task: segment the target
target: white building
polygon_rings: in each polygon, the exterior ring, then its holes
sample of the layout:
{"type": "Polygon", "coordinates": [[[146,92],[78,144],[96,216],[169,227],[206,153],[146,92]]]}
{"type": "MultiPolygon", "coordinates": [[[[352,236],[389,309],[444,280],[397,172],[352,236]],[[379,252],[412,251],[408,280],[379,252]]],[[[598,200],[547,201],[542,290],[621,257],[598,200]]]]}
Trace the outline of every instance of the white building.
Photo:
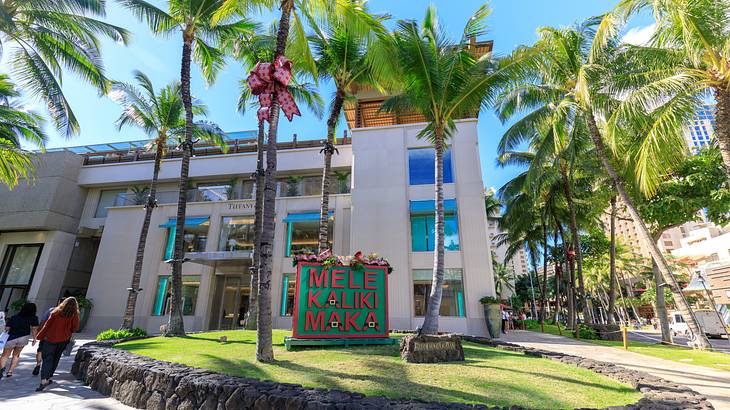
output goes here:
{"type": "Polygon", "coordinates": [[[715,107],[714,105],[703,105],[701,109],[695,115],[690,124],[688,124],[685,134],[687,145],[691,151],[695,151],[695,152],[705,146],[709,146],[714,138],[715,119],[714,115],[715,107]]]}
{"type": "MultiPolygon", "coordinates": [[[[506,255],[508,246],[504,244],[502,245],[498,245],[498,235],[505,233],[499,229],[498,222],[495,220],[488,220],[488,233],[490,240],[491,248],[497,262],[505,264],[507,268],[512,274],[512,284],[514,285],[515,279],[528,274],[528,263],[525,250],[521,248],[511,259],[506,259],[506,255]]],[[[512,292],[510,290],[505,288],[502,297],[505,298],[511,296],[512,292]]]]}
{"type": "MultiPolygon", "coordinates": [[[[137,187],[147,186],[152,173],[152,154],[140,151],[141,141],[68,148],[44,155],[36,186],[22,185],[9,192],[0,187],[0,308],[5,310],[14,299],[27,298],[45,309],[63,295],[84,294],[94,302],[86,331],[119,328],[127,298],[139,233],[144,213],[137,187]]],[[[423,126],[416,117],[404,119],[366,110],[374,100],[363,98],[347,111],[352,137],[338,143],[339,154],[332,159],[338,180],[330,200],[333,252],[346,255],[359,251],[377,253],[388,259],[395,270],[388,278],[390,326],[394,329],[414,329],[421,324],[430,288],[433,259],[434,149],[416,136],[423,126]]],[[[187,330],[227,329],[240,327],[248,303],[250,258],[254,207],[252,174],[256,161],[254,132],[228,134],[229,152],[202,146],[191,161],[189,199],[185,229],[186,257],[192,260],[183,265],[183,311],[187,330]]],[[[459,120],[445,156],[446,266],[440,330],[482,335],[486,332],[480,298],[494,293],[479,154],[476,118],[459,120]]],[[[320,199],[321,144],[318,140],[278,144],[278,190],[272,288],[275,328],[290,328],[296,277],[290,254],[316,249],[320,199]]],[[[170,258],[174,233],[180,153],[172,150],[162,162],[158,200],[159,206],[154,210],[146,248],[135,323],[149,332],[158,332],[169,308],[170,266],[163,261],[170,258]]]]}

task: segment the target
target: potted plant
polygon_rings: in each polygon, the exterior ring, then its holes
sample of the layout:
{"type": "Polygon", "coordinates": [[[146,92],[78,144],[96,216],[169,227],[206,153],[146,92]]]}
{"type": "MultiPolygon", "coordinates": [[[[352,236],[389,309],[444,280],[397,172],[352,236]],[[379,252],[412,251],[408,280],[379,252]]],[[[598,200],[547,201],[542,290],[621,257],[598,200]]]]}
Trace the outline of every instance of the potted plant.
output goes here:
{"type": "Polygon", "coordinates": [[[79,295],[80,296],[75,296],[76,300],[77,300],[80,312],[79,325],[79,331],[83,330],[89,318],[90,314],[93,304],[91,300],[79,295]]]}
{"type": "Polygon", "coordinates": [[[17,299],[10,303],[9,307],[10,315],[11,316],[14,314],[19,313],[22,308],[28,301],[28,300],[24,298],[19,298],[21,299],[17,299]]]}
{"type": "Polygon", "coordinates": [[[491,296],[486,296],[480,299],[480,302],[483,306],[486,325],[489,333],[492,338],[497,338],[500,336],[502,316],[500,309],[501,301],[495,297],[491,296]]]}

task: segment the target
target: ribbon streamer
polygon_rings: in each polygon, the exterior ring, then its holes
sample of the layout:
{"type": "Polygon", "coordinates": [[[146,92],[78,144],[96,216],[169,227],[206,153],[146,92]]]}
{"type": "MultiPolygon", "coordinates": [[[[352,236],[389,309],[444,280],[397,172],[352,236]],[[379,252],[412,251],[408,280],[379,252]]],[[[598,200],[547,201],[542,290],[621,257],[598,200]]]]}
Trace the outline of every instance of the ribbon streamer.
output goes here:
{"type": "Polygon", "coordinates": [[[291,61],[283,56],[278,56],[273,63],[258,62],[247,79],[248,86],[251,90],[252,94],[258,96],[260,107],[257,113],[259,121],[265,120],[270,122],[270,110],[273,100],[273,94],[275,93],[280,106],[288,120],[292,121],[294,115],[301,115],[296,103],[287,86],[292,77],[291,61]]]}

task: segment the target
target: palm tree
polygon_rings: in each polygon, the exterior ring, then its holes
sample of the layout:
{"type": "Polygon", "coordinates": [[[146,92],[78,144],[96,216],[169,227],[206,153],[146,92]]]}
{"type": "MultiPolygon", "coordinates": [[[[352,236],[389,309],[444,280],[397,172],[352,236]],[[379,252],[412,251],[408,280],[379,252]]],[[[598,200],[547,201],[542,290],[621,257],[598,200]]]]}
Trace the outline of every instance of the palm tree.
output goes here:
{"type": "Polygon", "coordinates": [[[182,286],[183,240],[187,198],[188,179],[190,159],[193,153],[193,118],[194,114],[190,89],[190,73],[191,59],[194,58],[199,65],[202,73],[208,83],[214,82],[219,71],[225,64],[223,52],[218,47],[225,46],[243,36],[251,34],[255,26],[236,12],[224,20],[213,21],[215,14],[223,4],[224,0],[167,0],[169,13],[143,0],[120,0],[134,15],[146,22],[154,33],[166,35],[179,31],[182,38],[181,72],[180,79],[182,99],[185,115],[184,139],[180,145],[183,152],[181,164],[175,242],[173,257],[170,262],[172,266],[172,293],[170,317],[166,332],[170,336],[181,336],[185,334],[182,313],[182,286]]]}
{"type": "Polygon", "coordinates": [[[39,97],[47,104],[48,111],[55,125],[63,136],[70,136],[79,132],[79,123],[62,90],[61,83],[62,67],[74,72],[78,77],[94,86],[102,93],[108,92],[110,84],[105,75],[97,36],[107,37],[117,42],[127,43],[128,31],[96,19],[105,16],[105,2],[101,0],[35,0],[31,1],[5,1],[0,4],[0,40],[5,50],[12,43],[9,61],[13,76],[19,81],[21,88],[32,96],[39,97]]]}
{"type": "Polygon", "coordinates": [[[334,98],[330,106],[330,111],[327,123],[327,136],[322,151],[324,155],[324,164],[322,176],[320,217],[318,241],[318,250],[320,254],[329,248],[329,223],[328,221],[332,155],[337,152],[336,126],[341,116],[344,102],[362,85],[378,86],[378,76],[383,76],[383,67],[388,66],[388,62],[381,59],[387,56],[379,47],[382,43],[377,40],[388,33],[381,23],[386,17],[374,16],[368,13],[366,2],[362,0],[346,0],[353,6],[359,9],[360,20],[363,24],[355,25],[335,14],[330,16],[321,24],[317,24],[315,19],[309,18],[314,33],[310,36],[311,48],[319,77],[323,80],[331,80],[335,87],[334,98]]]}
{"type": "MultiPolygon", "coordinates": [[[[633,78],[644,83],[628,98],[624,109],[627,114],[640,121],[644,107],[653,107],[662,102],[662,114],[656,118],[645,147],[647,155],[661,146],[666,149],[667,145],[676,148],[682,154],[684,128],[695,113],[705,104],[706,97],[713,95],[715,100],[716,140],[721,152],[726,172],[730,180],[730,68],[727,51],[730,46],[730,4],[724,1],[712,0],[662,0],[650,2],[642,0],[621,0],[615,8],[604,16],[597,31],[591,57],[600,55],[604,46],[614,39],[631,16],[650,10],[655,19],[655,31],[648,45],[630,48],[642,65],[633,78]]],[[[647,165],[647,172],[658,173],[647,165]]]]}
{"type": "MultiPolygon", "coordinates": [[[[650,234],[625,188],[625,184],[613,164],[616,158],[607,148],[601,127],[617,130],[627,122],[612,117],[623,111],[616,108],[615,96],[607,92],[616,92],[618,86],[612,83],[618,65],[611,57],[615,56],[613,43],[608,42],[606,47],[596,47],[593,35],[596,21],[591,20],[577,28],[543,30],[541,40],[533,47],[516,51],[530,56],[523,61],[524,73],[521,79],[513,82],[518,85],[516,92],[520,96],[512,112],[529,111],[524,118],[529,118],[525,125],[539,128],[550,122],[553,128],[559,131],[574,129],[581,129],[592,139],[596,154],[635,223],[641,239],[658,265],[663,278],[670,285],[675,301],[692,332],[698,336],[702,334],[695,318],[657,244],[653,242],[650,234]],[[594,54],[590,55],[591,46],[594,46],[594,54]]],[[[643,169],[649,168],[648,164],[661,165],[654,156],[639,155],[638,159],[643,161],[643,169]]],[[[664,129],[660,128],[648,133],[639,134],[650,140],[664,129]]],[[[709,343],[703,335],[697,340],[700,347],[709,347],[709,343]]],[[[665,110],[659,109],[652,113],[652,119],[661,117],[665,110]]],[[[632,129],[646,130],[646,120],[632,129]]],[[[656,147],[656,140],[648,145],[656,147]]]]}
{"type": "Polygon", "coordinates": [[[502,211],[502,203],[496,195],[496,190],[493,188],[489,188],[485,193],[485,208],[488,221],[489,220],[499,220],[500,215],[502,211]]]}
{"type": "Polygon", "coordinates": [[[502,263],[497,260],[496,255],[492,251],[492,265],[495,287],[495,291],[499,298],[503,300],[503,295],[506,291],[513,292],[515,291],[514,282],[514,276],[512,271],[507,267],[506,263],[502,263]]]}
{"type": "MultiPolygon", "coordinates": [[[[264,154],[265,120],[261,117],[258,121],[257,146],[257,168],[254,174],[255,184],[254,247],[252,262],[249,301],[249,310],[245,324],[246,329],[252,330],[257,328],[258,304],[258,270],[260,263],[260,240],[262,233],[263,220],[264,182],[265,173],[264,166],[264,154]]],[[[234,55],[241,61],[245,71],[251,71],[259,61],[270,61],[273,55],[277,29],[273,23],[266,31],[258,31],[253,35],[236,44],[234,55]]],[[[312,84],[306,83],[299,83],[297,79],[303,77],[307,67],[294,63],[293,68],[295,76],[293,81],[288,85],[289,92],[297,103],[306,105],[309,110],[319,118],[323,115],[323,100],[312,84]]],[[[258,106],[258,101],[252,93],[245,80],[241,80],[238,104],[238,110],[240,114],[244,115],[248,106],[258,106]]]]}
{"type": "MultiPolygon", "coordinates": [[[[184,138],[185,120],[180,83],[176,81],[156,91],[150,79],[142,72],[134,71],[135,85],[115,81],[112,87],[112,97],[121,105],[122,113],[116,122],[118,129],[128,126],[140,128],[148,135],[153,138],[148,145],[148,149],[155,149],[153,172],[149,188],[145,187],[139,194],[143,197],[140,204],[144,204],[145,214],[140,233],[127,303],[121,329],[133,329],[136,303],[139,288],[145,248],[152,213],[156,206],[156,193],[161,162],[166,149],[171,142],[179,143],[184,138]]],[[[227,148],[222,138],[223,133],[216,125],[199,122],[194,124],[193,132],[195,137],[216,143],[220,146],[227,148]]],[[[195,101],[192,108],[195,115],[206,115],[206,107],[195,101]]]]}
{"type": "Polygon", "coordinates": [[[42,129],[43,119],[37,114],[26,110],[14,103],[13,99],[21,96],[6,74],[0,74],[0,183],[4,184],[11,189],[15,187],[21,178],[32,180],[34,168],[33,153],[23,148],[20,143],[27,142],[43,149],[47,138],[42,129]]]}
{"type": "Polygon", "coordinates": [[[475,116],[493,95],[493,90],[500,73],[488,54],[478,59],[466,48],[469,38],[475,38],[485,32],[484,22],[491,10],[485,5],[477,10],[465,26],[461,40],[456,44],[451,43],[439,26],[435,8],[429,7],[421,25],[411,20],[398,21],[389,53],[399,66],[399,77],[403,86],[400,93],[384,101],[381,110],[392,112],[415,112],[424,116],[428,124],[419,132],[418,137],[429,141],[435,148],[435,237],[433,279],[424,320],[421,331],[426,334],[436,334],[438,330],[439,313],[441,302],[444,267],[444,218],[443,155],[447,140],[455,133],[455,119],[475,116]]]}

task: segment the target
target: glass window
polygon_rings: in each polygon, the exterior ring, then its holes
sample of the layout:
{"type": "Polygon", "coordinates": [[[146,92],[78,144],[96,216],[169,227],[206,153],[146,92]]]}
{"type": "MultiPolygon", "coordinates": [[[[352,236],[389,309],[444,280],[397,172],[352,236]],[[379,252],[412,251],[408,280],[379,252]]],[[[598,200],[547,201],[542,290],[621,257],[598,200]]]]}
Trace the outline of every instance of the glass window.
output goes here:
{"type": "MultiPolygon", "coordinates": [[[[408,150],[409,183],[411,185],[434,184],[435,180],[435,148],[418,148],[408,150]]],[[[451,150],[449,146],[444,152],[443,156],[444,170],[443,175],[444,183],[453,183],[451,150]]]]}
{"type": "MultiPolygon", "coordinates": [[[[319,228],[319,220],[313,220],[309,221],[287,222],[287,232],[286,255],[288,258],[291,254],[306,253],[317,253],[318,248],[319,228]]],[[[330,218],[328,232],[328,242],[332,245],[333,222],[330,218]]]]}
{"type": "Polygon", "coordinates": [[[26,297],[32,281],[35,270],[43,248],[43,244],[23,244],[21,245],[9,245],[6,250],[0,270],[0,310],[7,310],[10,303],[16,300],[26,297]]]}
{"type": "Polygon", "coordinates": [[[226,201],[230,199],[235,199],[234,190],[235,185],[229,182],[219,182],[217,183],[203,183],[197,184],[196,188],[190,191],[194,197],[188,199],[194,201],[226,201]]]}
{"type": "MultiPolygon", "coordinates": [[[[284,197],[309,196],[317,196],[321,194],[321,175],[315,176],[290,176],[278,181],[279,187],[279,196],[284,197]]],[[[335,191],[332,187],[330,192],[335,193],[335,191]]]]}
{"type": "MultiPolygon", "coordinates": [[[[182,309],[183,315],[194,315],[198,291],[200,284],[200,276],[196,275],[187,275],[182,277],[182,309]]],[[[160,276],[159,278],[157,291],[155,295],[155,301],[152,314],[154,316],[168,315],[171,308],[171,295],[172,281],[171,276],[160,276]]]]}
{"type": "MultiPolygon", "coordinates": [[[[465,317],[463,279],[461,269],[444,269],[444,281],[442,287],[442,298],[440,312],[440,316],[465,317]]],[[[432,277],[433,273],[431,269],[417,269],[413,271],[413,285],[415,316],[424,316],[425,314],[429,296],[431,291],[432,277]]]]}
{"type": "Polygon", "coordinates": [[[249,250],[253,250],[254,232],[254,216],[237,216],[235,217],[224,217],[222,221],[220,240],[218,246],[218,251],[226,251],[249,250]]]}
{"type": "Polygon", "coordinates": [[[242,182],[241,194],[239,199],[252,199],[254,198],[255,186],[255,181],[251,180],[247,180],[242,182]]]}
{"type": "Polygon", "coordinates": [[[107,208],[109,207],[121,205],[120,199],[122,202],[123,198],[126,193],[126,189],[116,189],[112,190],[102,190],[100,194],[100,198],[95,212],[95,218],[105,218],[107,215],[107,208]]]}
{"type": "MultiPolygon", "coordinates": [[[[411,217],[411,226],[412,248],[412,252],[419,252],[434,251],[435,247],[435,215],[431,214],[413,214],[411,217]]],[[[455,213],[447,213],[444,217],[444,249],[450,251],[459,251],[458,221],[455,213]]]]}
{"type": "MultiPolygon", "coordinates": [[[[209,221],[196,226],[184,226],[183,245],[183,252],[204,252],[206,248],[209,224],[210,225],[209,221]]],[[[176,231],[176,227],[168,228],[168,236],[164,259],[173,259],[174,243],[176,231]]]]}
{"type": "Polygon", "coordinates": [[[282,278],[281,310],[280,315],[283,316],[293,316],[295,294],[296,284],[296,274],[284,274],[282,278]]]}

